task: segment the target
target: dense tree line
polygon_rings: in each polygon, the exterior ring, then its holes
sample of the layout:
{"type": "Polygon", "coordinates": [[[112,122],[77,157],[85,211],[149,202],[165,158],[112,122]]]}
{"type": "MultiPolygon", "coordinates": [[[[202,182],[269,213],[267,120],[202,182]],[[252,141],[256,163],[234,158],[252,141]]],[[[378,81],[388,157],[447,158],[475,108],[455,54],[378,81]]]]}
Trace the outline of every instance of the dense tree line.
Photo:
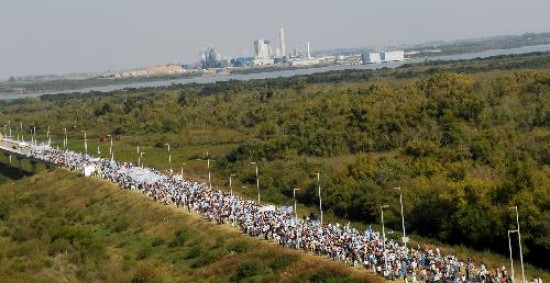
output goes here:
{"type": "Polygon", "coordinates": [[[61,134],[63,127],[85,129],[93,136],[108,133],[148,137],[151,144],[161,147],[168,141],[177,149],[199,144],[226,145],[214,165],[222,172],[240,172],[238,179],[254,187],[255,177],[249,160],[259,160],[261,168],[261,186],[267,200],[283,201],[292,196],[292,188],[301,187],[298,197],[301,203],[318,204],[317,184],[310,172],[321,170],[325,208],[342,217],[373,223],[378,221],[380,204],[392,204],[387,223],[398,230],[400,226],[398,199],[393,187],[400,186],[403,192],[405,217],[409,231],[453,243],[462,243],[483,249],[487,248],[507,253],[507,230],[515,227],[515,214],[507,208],[512,205],[519,205],[526,255],[533,263],[541,262],[550,251],[550,75],[546,69],[535,71],[505,71],[489,74],[446,72],[433,74],[425,72],[425,66],[395,70],[333,72],[302,77],[244,82],[233,81],[202,85],[173,86],[156,89],[132,89],[105,94],[52,96],[2,103],[0,119],[33,123],[44,130],[47,122],[58,125],[52,132],[61,134]]]}

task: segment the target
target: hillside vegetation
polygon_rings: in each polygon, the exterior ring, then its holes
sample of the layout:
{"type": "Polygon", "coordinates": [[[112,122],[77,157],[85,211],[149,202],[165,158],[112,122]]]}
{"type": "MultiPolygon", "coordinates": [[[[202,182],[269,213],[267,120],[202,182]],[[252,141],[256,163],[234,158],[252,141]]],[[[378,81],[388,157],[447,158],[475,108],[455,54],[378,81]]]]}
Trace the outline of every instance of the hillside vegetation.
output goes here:
{"type": "MultiPolygon", "coordinates": [[[[121,134],[123,139],[115,142],[115,159],[137,161],[136,146],[145,152],[144,163],[164,170],[168,167],[165,143],[171,144],[174,167],[194,179],[206,179],[206,151],[213,159],[214,185],[226,188],[229,174],[238,172],[235,190],[250,196],[255,194],[255,173],[250,161],[259,161],[262,199],[278,203],[292,202],[292,189],[298,187],[297,199],[311,210],[318,204],[317,183],[311,172],[320,171],[324,206],[330,215],[366,223],[378,223],[380,204],[391,204],[386,220],[389,227],[400,231],[399,199],[393,188],[399,185],[403,190],[405,220],[409,232],[450,243],[497,251],[505,256],[508,252],[507,229],[515,229],[515,214],[508,206],[518,205],[526,261],[549,270],[547,258],[550,246],[550,54],[532,54],[450,63],[438,62],[405,67],[394,70],[334,72],[309,76],[245,82],[235,81],[203,85],[173,86],[155,89],[133,89],[104,94],[61,95],[1,103],[0,121],[24,122],[27,141],[30,124],[35,124],[43,138],[49,126],[56,144],[61,145],[64,127],[68,129],[71,148],[83,151],[83,129],[92,137],[108,134],[121,134]]],[[[100,146],[104,157],[110,144],[104,141],[100,146]]],[[[96,140],[90,142],[90,150],[95,152],[96,140]]]]}
{"type": "Polygon", "coordinates": [[[304,253],[281,248],[269,242],[242,236],[237,229],[209,223],[196,215],[156,203],[138,193],[121,190],[114,185],[103,181],[83,177],[65,170],[57,169],[20,180],[0,185],[0,277],[3,282],[152,282],[259,282],[357,282],[378,282],[382,279],[363,271],[349,269],[343,265],[304,253]]]}

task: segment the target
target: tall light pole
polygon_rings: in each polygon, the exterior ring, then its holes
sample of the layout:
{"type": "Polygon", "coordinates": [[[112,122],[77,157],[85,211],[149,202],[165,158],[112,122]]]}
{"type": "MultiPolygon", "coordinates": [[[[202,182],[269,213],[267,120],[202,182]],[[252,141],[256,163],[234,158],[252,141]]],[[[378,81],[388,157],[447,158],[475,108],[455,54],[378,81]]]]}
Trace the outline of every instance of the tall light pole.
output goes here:
{"type": "Polygon", "coordinates": [[[208,176],[208,180],[209,188],[211,191],[211,178],[210,165],[210,161],[209,152],[208,151],[206,152],[207,158],[207,162],[208,176]]]}
{"type": "Polygon", "coordinates": [[[405,223],[404,218],[403,203],[402,192],[401,187],[395,187],[394,189],[399,191],[400,205],[401,216],[402,224],[402,229],[403,235],[402,239],[403,243],[405,246],[406,247],[408,240],[407,236],[406,238],[405,223]]]}
{"type": "Polygon", "coordinates": [[[516,233],[519,231],[517,230],[508,230],[508,236],[509,252],[511,271],[511,281],[514,282],[514,269],[512,252],[511,239],[511,233],[516,233]]]}
{"type": "Polygon", "coordinates": [[[520,230],[519,219],[518,206],[516,205],[517,206],[509,207],[509,209],[514,209],[516,213],[516,220],[517,226],[518,240],[520,255],[520,261],[522,276],[522,282],[525,283],[526,283],[526,281],[524,269],[523,257],[521,239],[521,235],[520,230]]]}
{"type": "Polygon", "coordinates": [[[31,128],[31,144],[34,145],[35,143],[35,125],[33,124],[30,125],[34,128],[31,128]]]}
{"type": "Polygon", "coordinates": [[[321,193],[320,176],[320,172],[316,172],[318,184],[318,192],[319,200],[320,218],[320,226],[322,226],[323,222],[323,218],[322,201],[321,193]]]}
{"type": "Polygon", "coordinates": [[[298,188],[294,188],[293,190],[294,206],[295,220],[297,225],[298,220],[297,213],[297,208],[296,195],[296,191],[301,190],[298,188]]]}
{"type": "Polygon", "coordinates": [[[113,157],[113,149],[112,151],[113,143],[113,136],[111,135],[107,135],[110,139],[109,155],[110,155],[112,159],[113,157]]]}
{"type": "Polygon", "coordinates": [[[84,144],[85,156],[87,159],[88,154],[87,139],[86,131],[83,131],[84,135],[84,144]]]}
{"type": "Polygon", "coordinates": [[[144,152],[142,152],[144,151],[140,152],[140,157],[139,162],[142,168],[144,168],[143,156],[144,152]]]}
{"type": "Polygon", "coordinates": [[[171,175],[172,173],[172,162],[170,149],[170,145],[171,144],[167,143],[164,145],[167,146],[168,156],[169,168],[171,175]]]}
{"type": "Polygon", "coordinates": [[[21,142],[24,142],[23,135],[23,124],[24,123],[20,122],[20,130],[21,138],[21,142]]]}
{"type": "Polygon", "coordinates": [[[386,248],[385,243],[386,245],[385,227],[384,222],[384,208],[388,208],[390,206],[388,205],[382,205],[380,206],[381,214],[382,231],[383,237],[383,246],[384,264],[384,275],[386,274],[387,268],[387,263],[386,248]]]}
{"type": "Polygon", "coordinates": [[[261,203],[260,191],[259,186],[259,178],[258,163],[256,162],[252,162],[250,163],[255,165],[256,183],[258,197],[258,205],[262,204],[261,203]]]}
{"type": "Polygon", "coordinates": [[[67,149],[68,141],[67,135],[67,131],[65,127],[64,130],[64,149],[67,149]]]}
{"type": "MultiPolygon", "coordinates": [[[[209,188],[211,191],[211,178],[210,165],[210,161],[209,152],[205,153],[207,154],[207,161],[208,177],[208,182],[209,188]]],[[[202,159],[199,158],[195,160],[199,161],[203,161],[206,159],[202,159]]],[[[200,176],[197,177],[200,178],[200,176]]]]}

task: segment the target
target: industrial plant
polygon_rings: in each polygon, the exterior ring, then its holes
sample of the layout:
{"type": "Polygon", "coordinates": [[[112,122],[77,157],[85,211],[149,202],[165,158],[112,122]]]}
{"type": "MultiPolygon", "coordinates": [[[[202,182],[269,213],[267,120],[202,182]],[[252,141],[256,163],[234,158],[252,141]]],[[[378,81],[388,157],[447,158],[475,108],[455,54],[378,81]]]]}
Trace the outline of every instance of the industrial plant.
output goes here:
{"type": "Polygon", "coordinates": [[[177,64],[111,73],[101,76],[108,78],[137,77],[141,77],[192,72],[197,72],[218,73],[228,69],[237,68],[304,68],[316,66],[343,65],[374,64],[380,63],[401,61],[405,60],[405,54],[403,50],[395,50],[346,55],[317,57],[312,55],[311,45],[309,41],[305,42],[305,49],[299,46],[294,47],[289,51],[287,48],[285,30],[284,26],[280,26],[278,30],[277,39],[275,43],[271,40],[266,38],[261,38],[251,41],[252,56],[225,56],[211,45],[199,53],[199,57],[197,63],[191,66],[177,64]]]}

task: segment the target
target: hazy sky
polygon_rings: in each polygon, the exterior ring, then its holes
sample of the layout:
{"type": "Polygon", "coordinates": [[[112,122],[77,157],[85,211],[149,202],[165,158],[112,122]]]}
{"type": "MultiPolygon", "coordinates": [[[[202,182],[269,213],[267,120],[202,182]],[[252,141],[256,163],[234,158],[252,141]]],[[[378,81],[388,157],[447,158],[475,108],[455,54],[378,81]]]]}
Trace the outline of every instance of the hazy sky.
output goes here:
{"type": "Polygon", "coordinates": [[[267,38],[278,44],[277,31],[279,24],[286,26],[287,50],[310,41],[313,49],[325,49],[339,47],[379,46],[404,43],[420,43],[431,40],[446,40],[508,34],[550,31],[550,0],[337,0],[266,0],[155,0],[0,0],[0,79],[31,74],[60,74],[74,72],[96,72],[180,62],[191,63],[196,61],[201,50],[210,45],[226,55],[252,55],[252,41],[258,38],[267,38]]]}

